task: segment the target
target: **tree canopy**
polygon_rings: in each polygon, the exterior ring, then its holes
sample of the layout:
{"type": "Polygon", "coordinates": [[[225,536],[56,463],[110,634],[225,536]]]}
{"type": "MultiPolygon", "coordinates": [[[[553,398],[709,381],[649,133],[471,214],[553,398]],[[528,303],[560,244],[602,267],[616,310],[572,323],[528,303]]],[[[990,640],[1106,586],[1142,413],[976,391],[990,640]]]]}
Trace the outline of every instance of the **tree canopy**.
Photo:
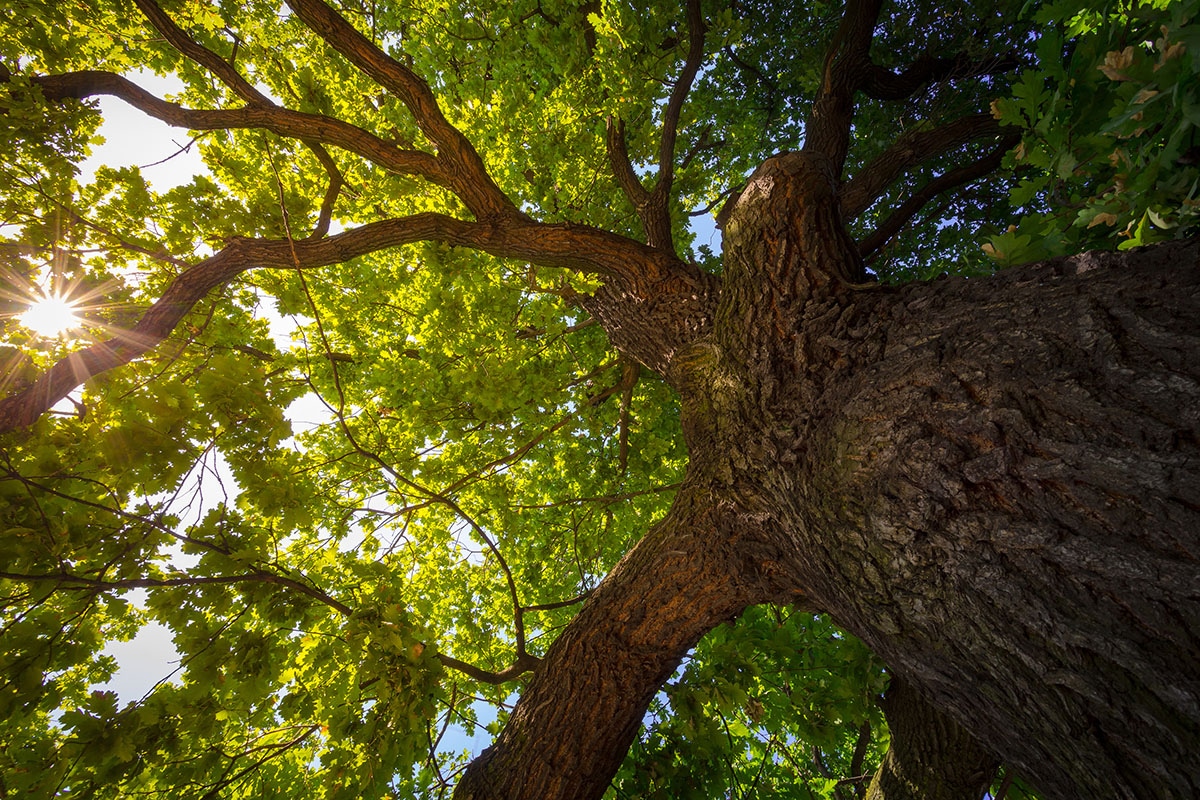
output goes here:
{"type": "MultiPolygon", "coordinates": [[[[0,664],[0,797],[448,797],[472,758],[463,736],[499,734],[532,677],[554,643],[656,521],[689,503],[689,422],[731,412],[697,407],[684,368],[706,355],[691,343],[726,319],[711,309],[732,271],[710,218],[730,237],[748,224],[732,213],[755,170],[774,154],[813,149],[838,166],[830,213],[846,222],[834,275],[855,287],[989,273],[1004,265],[1190,237],[1200,221],[1200,1],[969,4],[715,0],[627,5],[606,0],[159,2],[9,0],[0,11],[0,314],[0,664]],[[180,130],[176,141],[200,153],[206,170],[183,185],[159,192],[147,165],[80,166],[97,142],[100,97],[115,98],[180,130]],[[180,662],[140,699],[100,689],[120,666],[107,649],[152,623],[169,629],[180,662]],[[59,336],[37,333],[19,315],[43,295],[71,302],[79,321],[59,336]],[[160,98],[138,84],[168,75],[180,89],[160,98]]],[[[890,666],[797,590],[739,595],[731,577],[729,607],[652,623],[706,635],[655,679],[632,746],[599,787],[613,797],[862,797],[890,742],[881,704],[890,666]]]]}

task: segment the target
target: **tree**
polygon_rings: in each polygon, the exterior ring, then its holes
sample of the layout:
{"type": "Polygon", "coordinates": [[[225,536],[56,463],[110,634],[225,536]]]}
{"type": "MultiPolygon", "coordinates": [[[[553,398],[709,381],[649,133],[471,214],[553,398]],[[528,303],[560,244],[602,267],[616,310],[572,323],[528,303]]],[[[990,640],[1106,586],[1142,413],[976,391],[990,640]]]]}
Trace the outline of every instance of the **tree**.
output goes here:
{"type": "Polygon", "coordinates": [[[47,341],[9,320],[3,427],[4,793],[389,796],[454,790],[459,797],[598,797],[603,794],[866,795],[862,773],[881,759],[879,693],[892,741],[869,791],[874,797],[981,795],[1001,759],[1050,797],[1193,797],[1200,788],[1200,618],[1196,239],[1197,3],[1095,8],[1077,3],[964,10],[852,0],[842,7],[700,2],[639,8],[540,0],[508,6],[201,2],[61,5],[19,0],[4,11],[4,261],[13,287],[48,276],[81,307],[84,334],[47,341]],[[194,135],[210,172],[158,195],[138,168],[100,169],[86,185],[76,179],[105,94],[194,135]],[[148,618],[172,628],[182,675],[121,709],[112,693],[91,691],[115,669],[102,644],[130,636],[148,618]],[[468,765],[438,748],[448,724],[477,722],[484,700],[500,708],[494,744],[468,765]],[[718,211],[722,252],[691,242],[689,210],[718,211]],[[298,435],[284,411],[301,396],[320,398],[327,417],[298,435]],[[184,87],[172,101],[138,88],[133,69],[176,75],[184,87]],[[1171,239],[1153,248],[1069,255],[1089,246],[1171,239]],[[295,319],[293,343],[280,348],[267,320],[295,319]],[[998,261],[1056,258],[986,276],[998,261]]]}

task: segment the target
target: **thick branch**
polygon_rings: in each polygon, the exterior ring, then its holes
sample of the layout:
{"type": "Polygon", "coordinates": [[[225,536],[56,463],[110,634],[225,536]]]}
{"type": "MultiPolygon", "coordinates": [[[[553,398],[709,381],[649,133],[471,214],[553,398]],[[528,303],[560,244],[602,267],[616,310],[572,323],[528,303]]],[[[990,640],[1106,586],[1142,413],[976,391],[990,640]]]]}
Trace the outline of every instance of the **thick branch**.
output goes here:
{"type": "Polygon", "coordinates": [[[419,127],[438,148],[437,158],[448,175],[448,184],[478,219],[496,216],[522,216],[513,203],[492,180],[480,156],[465,136],[446,119],[427,83],[419,76],[386,54],[321,0],[287,0],[289,6],[301,21],[364,73],[399,98],[414,116],[419,127]]]}
{"type": "Polygon", "coordinates": [[[811,154],[818,154],[829,160],[835,179],[839,178],[848,152],[850,132],[853,115],[853,95],[863,82],[870,67],[869,54],[874,28],[880,12],[882,0],[848,0],[840,25],[827,51],[821,88],[815,100],[805,131],[804,150],[811,154]]]}
{"type": "Polygon", "coordinates": [[[883,705],[891,736],[889,749],[869,788],[866,800],[977,800],[983,796],[1000,763],[978,743],[969,731],[936,709],[902,679],[893,677],[883,705]]]}
{"type": "Polygon", "coordinates": [[[713,502],[709,488],[685,484],[669,514],[630,552],[589,598],[582,611],[550,649],[495,744],[472,763],[457,787],[456,798],[480,798],[581,800],[601,797],[635,736],[649,702],[691,646],[708,630],[738,614],[748,603],[773,599],[755,562],[764,555],[755,525],[735,524],[729,507],[713,502]]]}
{"type": "Polygon", "coordinates": [[[626,196],[641,216],[642,210],[650,201],[650,192],[645,189],[633,168],[627,146],[624,121],[619,118],[610,116],[606,122],[606,143],[608,156],[614,177],[626,196]]]}
{"type": "Polygon", "coordinates": [[[859,254],[865,260],[883,247],[908,224],[910,220],[936,196],[960,187],[990,173],[999,167],[1004,155],[1020,138],[1019,134],[1004,138],[998,146],[986,155],[969,164],[957,168],[931,180],[910,196],[899,206],[868,236],[859,243],[859,254]]]}
{"type": "Polygon", "coordinates": [[[623,120],[610,118],[607,123],[606,145],[611,167],[618,184],[633,205],[643,225],[647,245],[675,254],[671,233],[671,223],[669,209],[669,193],[662,190],[663,183],[661,173],[653,191],[647,191],[634,171],[628,152],[623,120]]]}
{"type": "Polygon", "coordinates": [[[904,134],[842,187],[840,194],[843,219],[854,219],[878,199],[893,182],[906,171],[940,155],[948,153],[970,142],[999,136],[1002,132],[1001,125],[989,114],[982,113],[965,116],[932,130],[918,129],[904,134]]]}
{"type": "MultiPolygon", "coordinates": [[[[222,286],[249,269],[263,267],[309,269],[336,264],[378,250],[421,241],[437,241],[548,266],[565,267],[620,278],[627,275],[636,285],[669,286],[696,299],[703,291],[694,272],[686,265],[619,235],[584,226],[540,224],[513,218],[500,225],[468,222],[441,214],[426,213],[377,222],[331,237],[301,240],[234,239],[218,253],[183,271],[130,331],[77,352],[57,363],[22,392],[0,400],[0,433],[27,426],[87,379],[137,358],[165,339],[185,315],[212,289],[222,286]]],[[[659,327],[656,348],[672,347],[669,332],[659,327]]]]}

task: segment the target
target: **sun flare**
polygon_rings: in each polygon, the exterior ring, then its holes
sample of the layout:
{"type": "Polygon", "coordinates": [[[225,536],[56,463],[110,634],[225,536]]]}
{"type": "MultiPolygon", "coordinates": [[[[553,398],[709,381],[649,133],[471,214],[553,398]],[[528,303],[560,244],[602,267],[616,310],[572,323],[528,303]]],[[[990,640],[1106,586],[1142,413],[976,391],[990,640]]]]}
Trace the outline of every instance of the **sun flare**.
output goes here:
{"type": "Polygon", "coordinates": [[[20,324],[41,336],[46,337],[59,336],[82,322],[75,312],[76,304],[63,297],[51,294],[36,300],[19,318],[20,324]]]}

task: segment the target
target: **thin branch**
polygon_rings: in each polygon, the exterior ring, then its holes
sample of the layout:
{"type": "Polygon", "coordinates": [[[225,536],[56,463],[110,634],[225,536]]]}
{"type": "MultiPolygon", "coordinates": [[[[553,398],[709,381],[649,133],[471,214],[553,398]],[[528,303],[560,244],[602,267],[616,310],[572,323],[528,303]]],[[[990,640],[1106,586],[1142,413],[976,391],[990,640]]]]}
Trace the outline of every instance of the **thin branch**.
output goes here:
{"type": "Polygon", "coordinates": [[[626,472],[628,460],[628,441],[630,414],[633,392],[640,376],[641,367],[635,362],[628,362],[623,365],[621,382],[622,396],[620,408],[618,442],[618,459],[619,475],[624,476],[626,472]]]}
{"type": "Polygon", "coordinates": [[[964,52],[952,57],[937,58],[926,54],[916,59],[909,67],[898,73],[878,65],[871,65],[860,88],[868,96],[877,100],[899,100],[909,98],[927,84],[954,78],[969,78],[1004,74],[1019,66],[1018,60],[1011,55],[1000,55],[981,59],[972,57],[964,52]]]}
{"type": "Polygon", "coordinates": [[[514,680],[526,672],[535,671],[540,664],[540,659],[528,653],[519,654],[513,664],[503,670],[496,672],[487,671],[439,652],[436,657],[445,666],[456,670],[482,683],[497,685],[514,680]]]}
{"type": "MultiPolygon", "coordinates": [[[[443,494],[453,494],[468,484],[483,477],[488,471],[509,465],[521,458],[549,436],[578,419],[583,409],[597,406],[612,396],[621,386],[615,386],[588,398],[584,403],[576,405],[573,410],[565,414],[553,425],[544,429],[522,445],[503,456],[497,458],[471,471],[443,489],[443,494]]],[[[605,364],[570,385],[599,374],[613,365],[605,364]]]]}
{"type": "Polygon", "coordinates": [[[833,779],[835,776],[828,766],[825,761],[823,752],[818,745],[812,745],[812,751],[813,759],[818,771],[823,777],[833,779]]]}
{"type": "Polygon", "coordinates": [[[863,168],[842,188],[840,195],[843,219],[853,220],[882,195],[889,185],[905,172],[933,158],[953,151],[972,141],[997,137],[1004,133],[999,122],[986,112],[966,116],[932,129],[917,129],[900,136],[895,142],[863,168]]]}
{"type": "Polygon", "coordinates": [[[526,606],[522,609],[527,612],[534,611],[549,611],[567,607],[581,603],[588,599],[594,590],[588,590],[570,599],[549,603],[526,606]]]}
{"type": "Polygon", "coordinates": [[[54,582],[63,590],[81,590],[97,592],[136,589],[207,585],[224,585],[249,582],[277,584],[288,587],[319,601],[347,617],[352,613],[352,609],[318,589],[291,578],[260,570],[239,575],[162,578],[142,578],[105,580],[73,575],[69,573],[35,574],[0,572],[0,579],[37,583],[54,582]]]}
{"type": "Polygon", "coordinates": [[[1006,765],[1004,769],[1004,776],[995,794],[994,800],[1006,800],[1008,792],[1014,781],[1015,774],[1010,767],[1006,765]]]}
{"type": "Polygon", "coordinates": [[[606,505],[625,501],[637,497],[668,492],[677,491],[682,485],[681,481],[643,490],[608,495],[573,498],[550,503],[536,504],[512,504],[511,509],[543,509],[574,505],[579,505],[587,503],[598,503],[606,505]]]}
{"type": "MultiPolygon", "coordinates": [[[[252,763],[228,777],[223,776],[214,782],[200,787],[210,789],[205,794],[201,796],[201,800],[214,800],[221,796],[222,790],[234,785],[272,759],[286,752],[293,747],[301,743],[310,736],[320,730],[321,726],[315,724],[306,727],[301,734],[290,741],[277,744],[263,745],[249,750],[239,755],[245,756],[256,750],[266,749],[266,754],[252,763]]],[[[235,757],[225,756],[231,760],[229,770],[233,767],[235,757]]]]}
{"type": "Polygon", "coordinates": [[[969,164],[959,167],[931,180],[911,195],[886,218],[878,226],[873,232],[859,243],[859,254],[864,260],[881,249],[898,233],[935,197],[983,177],[999,167],[1006,152],[1020,140],[1019,133],[1004,138],[997,147],[984,156],[969,164]]]}
{"type": "Polygon", "coordinates": [[[365,130],[333,118],[272,106],[251,105],[235,109],[200,110],[191,109],[160,99],[122,76],[104,71],[87,70],[55,75],[31,77],[31,82],[41,88],[44,96],[51,100],[80,99],[101,95],[118,97],[139,110],[170,125],[195,130],[259,129],[309,142],[335,146],[354,153],[397,173],[423,176],[433,182],[449,188],[450,180],[435,156],[416,150],[405,150],[365,130]]]}

